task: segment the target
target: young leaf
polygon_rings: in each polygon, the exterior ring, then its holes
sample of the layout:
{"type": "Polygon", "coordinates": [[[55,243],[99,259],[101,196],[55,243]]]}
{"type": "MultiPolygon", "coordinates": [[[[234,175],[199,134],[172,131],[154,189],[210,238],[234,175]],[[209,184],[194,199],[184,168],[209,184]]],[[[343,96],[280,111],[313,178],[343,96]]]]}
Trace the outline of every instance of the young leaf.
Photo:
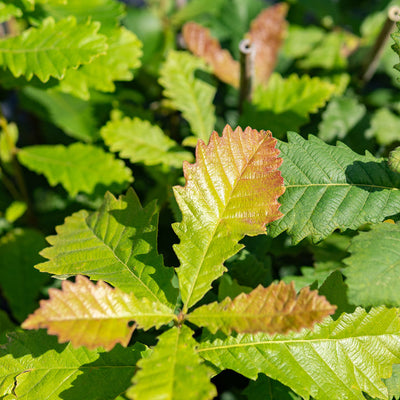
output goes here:
{"type": "Polygon", "coordinates": [[[20,321],[36,308],[42,285],[48,280],[48,277],[34,269],[34,265],[43,260],[38,254],[41,249],[45,246],[44,236],[38,231],[30,229],[22,229],[18,228],[9,232],[0,239],[0,285],[2,293],[8,304],[15,318],[20,321]]]}
{"type": "Polygon", "coordinates": [[[174,249],[181,263],[177,271],[185,311],[194,304],[210,289],[210,284],[224,272],[223,262],[243,247],[238,243],[246,234],[254,236],[265,232],[265,224],[275,220],[281,216],[277,199],[284,191],[282,179],[278,168],[282,162],[270,132],[257,131],[248,127],[244,132],[239,126],[234,132],[228,124],[220,137],[214,131],[207,146],[200,140],[196,148],[196,164],[184,163],[185,187],[174,186],[175,196],[183,215],[182,222],[172,225],[181,242],[174,249]]]}
{"type": "Polygon", "coordinates": [[[111,120],[101,130],[101,135],[112,152],[120,152],[120,157],[129,159],[133,163],[141,162],[147,165],[163,164],[177,168],[181,168],[184,160],[191,161],[193,158],[192,153],[185,151],[173,140],[166,136],[162,130],[157,125],[153,125],[149,122],[138,118],[131,119],[127,117],[122,117],[121,112],[115,111],[111,113],[111,120]]]}
{"type": "Polygon", "coordinates": [[[69,399],[83,399],[88,400],[113,399],[125,391],[136,368],[135,364],[141,357],[141,353],[145,351],[145,346],[138,343],[127,349],[118,346],[108,353],[102,350],[89,350],[85,347],[73,348],[71,344],[66,345],[57,343],[56,338],[48,335],[43,331],[27,332],[10,333],[8,343],[0,348],[0,396],[6,396],[5,399],[46,399],[50,400],[69,399]]]}
{"type": "Polygon", "coordinates": [[[85,100],[90,99],[90,89],[94,89],[105,92],[115,92],[115,86],[114,81],[130,81],[134,78],[131,70],[140,66],[140,58],[142,54],[142,44],[135,34],[122,27],[112,31],[107,37],[107,53],[99,56],[89,64],[81,66],[79,69],[71,69],[66,72],[64,79],[60,82],[58,87],[61,91],[72,94],[85,100]]]}
{"type": "Polygon", "coordinates": [[[297,331],[303,328],[312,328],[315,323],[320,322],[326,317],[334,313],[336,308],[327,302],[325,298],[318,295],[318,291],[310,291],[308,287],[302,289],[297,297],[293,282],[287,286],[283,281],[278,284],[273,284],[266,288],[259,286],[248,294],[242,293],[233,300],[228,297],[221,303],[216,302],[199,307],[186,317],[189,321],[199,326],[207,327],[213,334],[219,329],[227,335],[234,331],[241,333],[254,333],[261,332],[273,334],[278,333],[284,334],[293,330],[297,331]]]}
{"type": "Polygon", "coordinates": [[[183,117],[189,122],[193,134],[204,141],[208,142],[210,133],[213,129],[215,124],[215,109],[212,102],[216,92],[215,87],[195,75],[197,70],[202,71],[206,69],[205,63],[200,59],[186,52],[170,51],[166,61],[161,68],[159,82],[165,88],[164,95],[170,99],[173,107],[182,112],[183,117]]]}
{"type": "Polygon", "coordinates": [[[360,232],[352,241],[349,250],[351,256],[343,261],[348,265],[343,271],[347,279],[349,301],[354,304],[366,306],[375,306],[384,304],[390,306],[400,306],[400,294],[398,288],[392,282],[397,282],[400,278],[400,255],[398,251],[398,244],[400,240],[400,228],[398,224],[386,223],[381,223],[372,226],[371,230],[367,232],[360,232]]]}
{"type": "Polygon", "coordinates": [[[241,119],[242,123],[248,123],[260,128],[267,126],[276,136],[282,136],[289,130],[293,130],[308,122],[310,113],[316,113],[320,107],[324,106],[334,92],[335,86],[316,77],[312,78],[306,75],[299,77],[293,74],[286,78],[282,78],[279,74],[273,73],[270,78],[267,86],[260,85],[255,88],[253,96],[253,104],[246,103],[244,113],[241,119]]]}
{"type": "Polygon", "coordinates": [[[93,280],[101,279],[128,293],[134,292],[136,297],[140,299],[146,297],[152,302],[162,303],[174,307],[176,302],[177,290],[173,288],[171,283],[174,273],[172,268],[164,267],[162,258],[157,251],[158,211],[154,202],[142,208],[139,200],[133,190],[129,189],[126,196],[120,196],[117,201],[112,194],[107,193],[103,204],[99,211],[91,214],[84,210],[74,214],[66,219],[64,225],[56,227],[57,235],[48,237],[48,241],[52,246],[43,250],[40,254],[50,260],[35,267],[40,270],[65,277],[78,274],[88,275],[93,280]]]}
{"type": "Polygon", "coordinates": [[[13,17],[21,17],[23,14],[22,10],[18,6],[11,4],[7,4],[3,2],[0,2],[0,23],[7,21],[13,17]]]}
{"type": "Polygon", "coordinates": [[[228,50],[222,49],[218,40],[212,37],[209,30],[194,22],[188,22],[183,27],[182,31],[185,42],[190,51],[197,56],[205,60],[207,64],[211,67],[214,74],[216,76],[222,81],[231,85],[237,89],[239,85],[239,65],[238,61],[234,60],[228,50]]]}
{"type": "Polygon", "coordinates": [[[131,170],[125,166],[122,160],[116,160],[112,154],[104,152],[101,148],[86,144],[78,143],[73,143],[67,147],[60,145],[42,145],[25,147],[18,152],[18,159],[25,167],[38,173],[44,174],[52,187],[60,183],[72,197],[78,194],[78,192],[93,193],[95,188],[101,185],[106,188],[116,184],[120,190],[127,186],[133,180],[131,170]]]}
{"type": "Polygon", "coordinates": [[[264,83],[268,82],[270,76],[276,64],[278,53],[283,41],[286,27],[285,17],[287,13],[288,7],[286,3],[278,3],[264,10],[252,21],[250,30],[246,36],[250,39],[255,52],[254,66],[255,70],[255,78],[258,83],[264,83]]]}
{"type": "Polygon", "coordinates": [[[74,17],[69,17],[56,23],[53,18],[47,18],[39,28],[30,28],[18,36],[4,39],[0,41],[0,66],[7,67],[16,78],[23,74],[28,81],[35,75],[43,82],[47,82],[51,76],[61,80],[68,68],[75,68],[82,64],[88,63],[107,50],[106,37],[97,33],[99,29],[99,23],[93,22],[78,25],[74,17]]]}
{"type": "Polygon", "coordinates": [[[167,331],[160,335],[158,344],[154,347],[153,351],[149,357],[141,359],[138,363],[139,370],[133,378],[133,386],[128,390],[127,394],[128,398],[135,400],[172,399],[175,400],[211,400],[217,395],[214,385],[210,381],[212,374],[212,370],[202,363],[201,359],[196,353],[195,348],[197,343],[192,336],[194,332],[189,328],[184,325],[180,327],[175,327],[167,331]]]}
{"type": "Polygon", "coordinates": [[[101,346],[110,351],[117,343],[121,343],[125,348],[128,344],[133,331],[136,327],[146,329],[153,327],[158,328],[162,325],[168,323],[176,318],[172,310],[159,303],[153,303],[146,298],[137,299],[133,293],[127,294],[116,288],[112,288],[102,281],[98,281],[96,285],[84,276],[77,275],[75,283],[63,281],[62,290],[54,289],[49,290],[49,300],[40,300],[40,307],[23,322],[22,329],[34,329],[47,328],[49,334],[57,335],[60,343],[70,341],[75,346],[85,346],[91,350],[101,346]]]}
{"type": "Polygon", "coordinates": [[[252,379],[256,379],[258,373],[263,373],[281,382],[307,400],[311,396],[317,400],[362,400],[362,391],[375,398],[388,399],[388,391],[381,378],[389,378],[392,372],[392,365],[400,363],[400,321],[397,309],[373,308],[369,313],[359,307],[353,314],[344,314],[335,321],[330,318],[315,326],[313,331],[306,329],[298,333],[290,333],[289,335],[243,334],[222,339],[211,339],[201,344],[198,350],[200,356],[211,362],[218,370],[232,369],[252,379]]]}
{"type": "Polygon", "coordinates": [[[279,142],[278,147],[281,151],[284,160],[281,170],[285,183],[286,191],[281,199],[284,216],[281,220],[273,223],[269,228],[269,233],[274,237],[287,230],[295,243],[310,235],[315,242],[328,237],[335,229],[355,229],[368,222],[380,222],[386,217],[398,213],[400,209],[400,175],[391,171],[384,160],[375,158],[369,153],[363,156],[359,155],[340,142],[335,146],[328,145],[319,139],[310,135],[307,141],[291,131],[288,135],[288,143],[279,142]]]}

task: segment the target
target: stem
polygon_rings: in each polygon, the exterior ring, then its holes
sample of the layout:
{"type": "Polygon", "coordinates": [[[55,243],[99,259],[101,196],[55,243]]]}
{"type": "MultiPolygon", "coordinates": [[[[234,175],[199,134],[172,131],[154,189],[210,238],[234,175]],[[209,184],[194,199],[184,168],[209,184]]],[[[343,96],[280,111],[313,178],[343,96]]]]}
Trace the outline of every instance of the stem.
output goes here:
{"type": "Polygon", "coordinates": [[[241,114],[243,110],[243,105],[245,101],[251,101],[252,95],[252,85],[254,65],[254,53],[252,44],[249,39],[244,39],[239,43],[240,57],[240,77],[239,100],[239,113],[241,114]]]}
{"type": "Polygon", "coordinates": [[[387,18],[374,44],[365,61],[360,75],[361,79],[364,84],[368,82],[372,77],[376,70],[382,53],[385,45],[390,36],[395,26],[396,22],[400,21],[400,7],[396,6],[389,7],[387,18]]]}
{"type": "MultiPolygon", "coordinates": [[[[21,198],[26,202],[27,206],[27,214],[30,221],[35,226],[35,219],[32,206],[25,181],[23,175],[21,167],[16,157],[16,154],[18,150],[13,143],[11,135],[8,128],[8,124],[6,119],[0,109],[0,127],[2,130],[11,149],[13,172],[19,191],[22,194],[16,198],[21,198]]],[[[11,189],[9,185],[10,181],[3,174],[2,178],[4,183],[12,195],[11,189]]],[[[14,190],[14,194],[18,194],[15,188],[14,190]]]]}

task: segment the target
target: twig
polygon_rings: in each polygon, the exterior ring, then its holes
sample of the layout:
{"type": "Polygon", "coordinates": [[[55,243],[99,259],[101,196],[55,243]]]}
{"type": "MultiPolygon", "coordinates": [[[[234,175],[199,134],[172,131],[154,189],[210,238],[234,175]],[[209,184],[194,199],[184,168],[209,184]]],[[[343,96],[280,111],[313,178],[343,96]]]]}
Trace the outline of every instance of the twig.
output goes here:
{"type": "Polygon", "coordinates": [[[239,100],[239,113],[242,113],[243,109],[243,105],[245,101],[251,101],[252,95],[252,87],[254,64],[254,52],[252,44],[249,39],[244,39],[239,43],[240,57],[240,77],[239,100]]]}
{"type": "Polygon", "coordinates": [[[377,68],[379,61],[381,55],[384,49],[386,43],[394,29],[396,22],[400,21],[400,7],[396,6],[389,7],[387,18],[382,28],[380,33],[366,59],[360,75],[361,79],[364,84],[370,80],[374,74],[377,68]]]}

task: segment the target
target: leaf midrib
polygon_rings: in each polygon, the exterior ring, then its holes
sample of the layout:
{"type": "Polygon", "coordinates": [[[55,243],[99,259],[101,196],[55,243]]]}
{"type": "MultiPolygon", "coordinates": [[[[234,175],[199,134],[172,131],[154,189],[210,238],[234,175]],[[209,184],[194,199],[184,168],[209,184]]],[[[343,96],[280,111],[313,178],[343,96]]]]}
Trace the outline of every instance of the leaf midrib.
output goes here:
{"type": "MultiPolygon", "coordinates": [[[[230,192],[229,196],[227,196],[228,200],[225,205],[223,209],[219,214],[220,217],[213,230],[207,245],[204,250],[203,255],[200,262],[190,288],[186,302],[184,303],[183,312],[186,313],[195,287],[201,270],[204,264],[204,261],[208,253],[210,246],[221,223],[224,219],[223,217],[226,210],[227,209],[232,198],[232,195],[241,179],[242,176],[248,167],[248,166],[254,157],[257,153],[260,147],[269,137],[268,135],[265,135],[254,150],[253,154],[251,156],[247,161],[245,166],[239,174],[230,192]]],[[[191,306],[195,304],[189,305],[191,306]]]]}

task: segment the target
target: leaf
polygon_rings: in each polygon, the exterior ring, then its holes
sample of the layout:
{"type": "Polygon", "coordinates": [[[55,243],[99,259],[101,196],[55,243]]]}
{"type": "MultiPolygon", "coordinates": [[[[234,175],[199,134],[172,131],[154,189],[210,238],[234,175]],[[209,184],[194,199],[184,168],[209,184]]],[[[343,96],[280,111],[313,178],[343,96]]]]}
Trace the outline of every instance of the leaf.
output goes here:
{"type": "Polygon", "coordinates": [[[197,71],[203,73],[206,69],[205,63],[199,59],[186,52],[169,51],[166,62],[161,66],[159,83],[164,87],[164,95],[171,100],[171,103],[174,108],[182,112],[183,117],[187,120],[194,135],[208,143],[210,133],[213,129],[216,121],[215,114],[215,109],[212,102],[216,92],[216,88],[197,76],[197,71]]]}
{"type": "Polygon", "coordinates": [[[204,14],[218,15],[220,12],[226,0],[191,0],[190,2],[186,3],[183,7],[179,9],[173,14],[171,18],[171,22],[175,25],[179,26],[184,23],[204,14]]]}
{"type": "Polygon", "coordinates": [[[104,152],[101,148],[86,144],[78,143],[73,143],[67,147],[62,145],[42,145],[25,147],[18,152],[18,160],[27,168],[38,173],[45,175],[48,180],[50,185],[54,186],[60,183],[71,196],[76,196],[78,192],[93,193],[95,189],[101,185],[106,188],[116,184],[119,189],[126,187],[129,182],[133,180],[131,170],[124,165],[123,161],[115,159],[113,155],[104,152]]]}
{"type": "Polygon", "coordinates": [[[316,26],[306,26],[306,27],[298,25],[290,24],[287,30],[287,35],[285,41],[283,45],[282,50],[284,54],[291,58],[299,58],[304,56],[310,52],[316,45],[319,42],[323,39],[324,35],[324,30],[316,26]]]}
{"type": "Polygon", "coordinates": [[[75,16],[79,23],[85,23],[89,19],[100,22],[101,26],[100,31],[103,32],[111,29],[115,29],[119,21],[124,15],[124,5],[114,0],[86,0],[83,2],[80,0],[61,0],[57,1],[46,1],[41,6],[42,9],[56,20],[66,18],[72,14],[75,16]]]}
{"type": "Polygon", "coordinates": [[[21,17],[23,14],[21,8],[20,8],[13,4],[7,4],[3,2],[0,2],[0,23],[1,23],[5,22],[14,17],[21,17]]]}
{"type": "Polygon", "coordinates": [[[273,71],[277,60],[279,50],[282,45],[286,29],[285,17],[289,6],[285,3],[278,3],[264,10],[252,21],[250,29],[247,35],[251,42],[255,53],[254,61],[255,77],[256,82],[261,83],[267,83],[273,71]]]}
{"type": "Polygon", "coordinates": [[[390,377],[393,364],[399,363],[400,323],[398,309],[372,308],[369,313],[359,307],[353,314],[343,314],[336,322],[329,318],[323,322],[315,326],[313,331],[306,329],[298,333],[290,333],[289,335],[243,334],[223,339],[211,339],[200,344],[198,351],[199,355],[215,366],[218,370],[231,369],[251,379],[256,379],[258,373],[263,373],[289,387],[296,393],[306,399],[311,396],[317,400],[364,400],[362,392],[380,399],[388,399],[388,391],[381,379],[390,377]]]}
{"type": "Polygon", "coordinates": [[[66,134],[72,137],[85,142],[94,142],[99,136],[93,104],[82,100],[74,96],[54,90],[43,90],[33,87],[28,86],[22,90],[22,94],[26,99],[24,103],[24,108],[30,110],[44,119],[47,119],[62,130],[66,134]],[[39,104],[42,108],[38,109],[39,104]]]}
{"type": "Polygon", "coordinates": [[[107,37],[107,42],[108,48],[106,54],[101,55],[89,64],[81,66],[79,69],[71,69],[67,71],[64,78],[59,84],[58,89],[64,92],[69,93],[85,100],[90,99],[90,89],[95,89],[104,92],[115,92],[115,86],[114,81],[131,81],[133,77],[132,69],[137,68],[141,65],[140,58],[142,54],[142,44],[135,34],[122,27],[121,27],[110,32],[107,37]]]}
{"type": "Polygon", "coordinates": [[[75,68],[82,64],[88,63],[101,54],[105,53],[107,46],[105,37],[97,33],[99,29],[99,24],[95,22],[88,22],[84,24],[78,24],[73,16],[57,22],[48,17],[39,28],[30,28],[18,36],[4,39],[0,41],[0,66],[7,67],[17,79],[21,74],[29,81],[35,75],[43,82],[47,82],[51,76],[61,80],[69,68],[75,68]]]}
{"type": "Polygon", "coordinates": [[[152,327],[158,328],[162,325],[170,322],[177,318],[172,310],[162,304],[153,303],[146,298],[137,299],[133,293],[127,294],[116,288],[112,288],[103,281],[98,281],[96,285],[84,276],[78,275],[75,282],[62,281],[62,290],[54,289],[49,290],[49,300],[40,300],[40,307],[23,322],[22,329],[37,329],[46,328],[49,334],[57,335],[60,343],[70,341],[74,347],[85,346],[91,350],[101,346],[106,350],[110,350],[118,343],[125,347],[129,344],[133,331],[136,327],[147,330],[152,327]]]}
{"type": "Polygon", "coordinates": [[[366,306],[375,306],[385,304],[389,306],[400,306],[400,294],[393,282],[396,282],[400,277],[400,259],[398,243],[400,239],[400,228],[397,224],[385,223],[372,225],[370,232],[361,232],[353,239],[349,248],[350,256],[343,261],[348,266],[343,270],[348,288],[348,292],[349,300],[354,304],[366,306]]]}
{"type": "Polygon", "coordinates": [[[209,30],[194,22],[188,22],[183,26],[182,31],[183,37],[188,48],[195,55],[202,58],[211,68],[215,76],[219,78],[222,81],[231,85],[237,89],[239,86],[239,65],[238,61],[234,60],[229,51],[221,48],[219,41],[212,36],[209,30]]]}
{"type": "Polygon", "coordinates": [[[328,104],[327,108],[322,115],[322,120],[318,127],[319,134],[318,135],[323,141],[332,141],[337,138],[341,139],[345,138],[348,134],[364,116],[366,112],[366,107],[358,102],[357,99],[343,96],[333,98],[328,104]]]}
{"type": "Polygon", "coordinates": [[[260,285],[248,294],[243,293],[232,300],[228,297],[220,303],[216,302],[199,307],[187,316],[188,320],[198,326],[207,327],[213,334],[220,330],[227,335],[234,331],[241,333],[252,333],[263,332],[273,334],[280,333],[285,334],[293,330],[298,331],[304,328],[312,328],[316,322],[320,322],[326,317],[334,313],[337,306],[330,305],[325,297],[319,296],[317,291],[310,291],[308,287],[302,289],[297,297],[293,284],[286,285],[283,281],[278,284],[271,284],[267,289],[260,285]]]}
{"type": "Polygon", "coordinates": [[[120,152],[119,156],[123,158],[127,158],[133,163],[141,162],[147,165],[153,165],[162,164],[180,169],[184,160],[191,161],[193,158],[192,153],[185,151],[173,140],[166,136],[162,130],[156,125],[149,124],[150,122],[136,118],[132,119],[127,117],[123,117],[121,113],[115,110],[111,115],[111,120],[101,130],[101,135],[112,152],[120,152]]]}
{"type": "MultiPolygon", "coordinates": [[[[395,53],[400,57],[400,24],[398,23],[396,25],[397,27],[397,31],[396,31],[391,34],[391,38],[394,40],[394,44],[391,46],[395,53]]],[[[400,63],[394,66],[394,68],[400,71],[400,63]]]]}
{"type": "Polygon", "coordinates": [[[367,138],[375,137],[378,143],[385,146],[389,145],[394,142],[400,141],[400,136],[398,132],[400,128],[400,117],[386,108],[379,108],[373,115],[371,119],[371,127],[364,133],[367,138]]]}
{"type": "Polygon", "coordinates": [[[178,291],[172,287],[171,281],[174,275],[173,269],[164,267],[162,258],[157,251],[158,210],[154,202],[142,208],[138,198],[133,190],[129,189],[126,196],[120,196],[118,200],[110,193],[106,194],[103,204],[98,211],[90,214],[84,210],[67,217],[64,224],[56,228],[57,235],[48,237],[48,241],[52,246],[43,250],[40,254],[50,260],[36,266],[40,271],[52,273],[64,277],[80,274],[88,275],[93,280],[101,279],[128,293],[133,292],[138,299],[146,297],[152,302],[159,302],[174,308],[178,291]]]}
{"type": "Polygon", "coordinates": [[[210,284],[224,272],[223,262],[244,247],[237,243],[246,235],[254,236],[265,232],[265,224],[280,217],[278,198],[283,192],[282,179],[278,170],[281,160],[275,147],[276,140],[272,138],[271,133],[263,131],[259,132],[248,127],[244,132],[239,126],[235,131],[227,124],[220,138],[215,131],[211,136],[208,147],[200,140],[196,148],[196,164],[184,164],[185,187],[175,186],[174,193],[183,216],[182,222],[172,225],[181,242],[173,247],[181,263],[177,271],[185,311],[194,304],[210,289],[210,284]]]}
{"type": "Polygon", "coordinates": [[[282,136],[289,130],[295,129],[308,122],[310,113],[316,113],[321,106],[322,108],[334,92],[335,86],[318,78],[311,78],[306,75],[299,77],[293,74],[286,78],[282,78],[279,74],[273,73],[270,78],[267,86],[256,86],[254,90],[252,104],[245,104],[244,114],[241,119],[241,124],[251,124],[254,126],[262,128],[267,126],[275,135],[282,136]]]}
{"type": "Polygon", "coordinates": [[[159,336],[159,340],[152,353],[149,357],[141,359],[138,363],[139,370],[134,377],[132,381],[134,385],[128,390],[127,395],[130,399],[150,400],[157,399],[190,400],[205,400],[212,399],[217,395],[215,387],[210,381],[212,370],[207,367],[196,353],[195,348],[197,343],[192,336],[194,332],[189,328],[184,325],[180,327],[174,327],[159,336]]]}
{"type": "Polygon", "coordinates": [[[232,279],[229,273],[224,273],[219,280],[218,291],[218,301],[223,301],[227,297],[233,298],[237,296],[242,293],[250,293],[253,289],[252,287],[244,286],[239,285],[236,279],[232,279]]]}
{"type": "Polygon", "coordinates": [[[11,322],[8,316],[5,311],[1,310],[0,311],[0,343],[3,343],[3,335],[8,331],[14,330],[15,329],[15,325],[11,322]]]}
{"type": "Polygon", "coordinates": [[[308,235],[315,241],[319,241],[327,237],[336,229],[356,229],[365,223],[370,222],[374,223],[382,221],[386,217],[400,212],[400,175],[391,171],[384,160],[375,158],[369,153],[363,156],[359,155],[340,142],[335,146],[328,145],[311,134],[307,141],[291,131],[288,135],[289,143],[279,142],[278,147],[282,153],[283,163],[281,170],[285,183],[286,191],[280,200],[284,217],[269,227],[269,233],[274,237],[286,230],[296,244],[308,235]]]}
{"type": "Polygon", "coordinates": [[[34,269],[34,265],[43,259],[37,254],[46,245],[43,234],[35,230],[16,228],[0,238],[0,281],[1,291],[9,306],[15,318],[20,321],[36,308],[38,298],[40,294],[42,286],[48,279],[48,277],[34,269]]]}
{"type": "Polygon", "coordinates": [[[18,398],[55,400],[64,399],[83,399],[87,400],[114,399],[129,386],[129,382],[136,369],[135,365],[145,348],[140,342],[127,349],[118,346],[108,353],[103,350],[89,350],[84,347],[76,349],[70,344],[58,344],[55,337],[49,336],[43,331],[36,332],[21,332],[9,334],[9,342],[0,348],[0,394],[6,400],[18,398]]]}

